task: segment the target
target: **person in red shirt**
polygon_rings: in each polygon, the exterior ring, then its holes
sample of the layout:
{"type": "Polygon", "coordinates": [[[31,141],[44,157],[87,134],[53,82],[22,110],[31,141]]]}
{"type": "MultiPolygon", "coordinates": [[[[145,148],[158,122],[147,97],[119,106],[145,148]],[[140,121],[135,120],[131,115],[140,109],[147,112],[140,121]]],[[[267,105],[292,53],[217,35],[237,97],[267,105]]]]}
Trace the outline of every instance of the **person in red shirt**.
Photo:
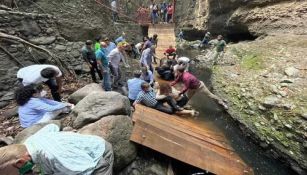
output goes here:
{"type": "Polygon", "coordinates": [[[167,23],[173,22],[172,21],[174,9],[173,5],[171,3],[168,5],[167,12],[167,23]]]}
{"type": "Polygon", "coordinates": [[[180,91],[179,96],[186,93],[187,96],[190,100],[196,92],[201,92],[205,94],[209,97],[214,100],[219,104],[226,110],[228,110],[228,107],[226,103],[220,98],[209,91],[209,90],[204,83],[196,78],[195,76],[188,72],[186,72],[184,67],[179,67],[176,72],[176,78],[171,84],[171,86],[173,86],[179,82],[181,82],[184,84],[184,88],[180,91]]]}
{"type": "Polygon", "coordinates": [[[176,48],[175,50],[171,44],[167,50],[166,48],[164,55],[166,55],[166,56],[168,60],[170,56],[172,56],[174,60],[176,56],[176,48]]]}

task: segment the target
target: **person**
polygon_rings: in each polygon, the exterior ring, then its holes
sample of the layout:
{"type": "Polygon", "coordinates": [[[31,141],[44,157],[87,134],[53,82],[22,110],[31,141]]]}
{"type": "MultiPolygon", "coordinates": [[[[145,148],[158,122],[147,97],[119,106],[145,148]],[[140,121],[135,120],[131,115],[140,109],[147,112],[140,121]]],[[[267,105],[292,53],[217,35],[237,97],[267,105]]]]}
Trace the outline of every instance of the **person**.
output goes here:
{"type": "Polygon", "coordinates": [[[142,74],[141,75],[141,79],[145,81],[151,85],[152,87],[154,84],[154,77],[153,72],[147,69],[147,67],[142,67],[141,70],[142,74]]]}
{"type": "Polygon", "coordinates": [[[72,132],[60,132],[60,128],[54,124],[48,124],[33,135],[28,138],[21,144],[14,144],[3,147],[0,148],[0,174],[5,175],[14,175],[19,174],[23,175],[30,174],[42,174],[75,175],[79,174],[86,175],[112,175],[114,158],[113,153],[112,145],[99,136],[85,135],[72,132]]]}
{"type": "Polygon", "coordinates": [[[151,20],[153,25],[157,23],[158,16],[158,12],[159,10],[157,4],[155,4],[154,1],[152,5],[150,5],[151,15],[151,20]]]}
{"type": "Polygon", "coordinates": [[[142,83],[145,82],[145,81],[140,78],[141,76],[141,74],[142,72],[138,70],[136,71],[134,71],[134,78],[130,79],[127,81],[128,89],[128,97],[131,105],[133,105],[134,102],[137,97],[138,93],[142,91],[141,86],[142,83]]]}
{"type": "Polygon", "coordinates": [[[113,49],[107,57],[108,57],[110,64],[110,68],[112,73],[114,77],[113,83],[113,87],[118,87],[116,86],[120,85],[121,74],[120,63],[122,61],[124,63],[125,67],[129,67],[129,66],[126,62],[124,55],[124,53],[125,47],[127,43],[123,42],[121,42],[117,44],[117,48],[113,49]]]}
{"type": "Polygon", "coordinates": [[[109,65],[109,61],[106,55],[106,51],[107,45],[105,42],[101,42],[100,45],[101,48],[95,52],[98,65],[100,68],[101,72],[103,75],[103,80],[102,85],[105,91],[111,91],[112,89],[111,90],[110,74],[109,65]]]}
{"type": "Polygon", "coordinates": [[[207,46],[209,43],[211,37],[211,33],[210,32],[206,32],[206,33],[204,37],[199,46],[200,47],[207,46]]]}
{"type": "Polygon", "coordinates": [[[140,103],[148,107],[159,110],[160,111],[169,114],[173,114],[177,111],[181,110],[176,104],[176,102],[170,98],[166,98],[158,101],[159,100],[156,100],[155,94],[153,91],[153,90],[147,82],[143,82],[141,85],[141,87],[142,91],[140,92],[139,93],[136,99],[133,104],[134,107],[136,104],[140,104],[140,103]],[[166,102],[169,106],[165,106],[162,104],[166,102]]]}
{"type": "Polygon", "coordinates": [[[154,69],[153,68],[152,61],[153,63],[153,52],[154,46],[149,47],[151,48],[146,48],[142,53],[140,61],[141,67],[147,67],[149,70],[153,72],[154,69]]]}
{"type": "Polygon", "coordinates": [[[132,0],[126,0],[126,12],[129,16],[130,15],[132,11],[133,5],[131,1],[132,0]]]}
{"type": "MultiPolygon", "coordinates": [[[[188,71],[189,70],[189,66],[190,60],[188,57],[180,57],[177,59],[178,65],[179,66],[186,68],[185,69],[185,71],[188,71]]],[[[173,68],[175,69],[177,68],[173,68]]],[[[177,70],[173,70],[175,71],[177,70]]]]}
{"type": "Polygon", "coordinates": [[[164,55],[166,55],[166,56],[168,60],[171,56],[173,60],[174,59],[176,58],[176,48],[175,50],[171,44],[168,49],[165,50],[164,55]]]}
{"type": "Polygon", "coordinates": [[[95,42],[95,52],[98,50],[100,50],[100,48],[101,36],[97,36],[99,37],[96,37],[95,42]]]}
{"type": "Polygon", "coordinates": [[[43,83],[47,85],[50,88],[52,96],[55,101],[61,101],[61,98],[60,93],[62,89],[62,73],[58,67],[53,65],[43,64],[36,64],[38,65],[33,65],[22,68],[17,72],[17,77],[18,79],[23,85],[24,86],[32,84],[39,84],[43,83]]]}
{"type": "Polygon", "coordinates": [[[146,49],[152,47],[153,43],[149,40],[148,36],[144,36],[143,39],[144,44],[141,52],[142,52],[146,49]]]}
{"type": "Polygon", "coordinates": [[[135,47],[138,55],[141,56],[141,52],[144,45],[144,42],[140,42],[136,44],[135,47]]]}
{"type": "Polygon", "coordinates": [[[23,128],[27,128],[35,124],[47,122],[55,118],[56,118],[59,114],[67,112],[66,113],[70,111],[71,104],[59,102],[52,100],[50,100],[43,97],[46,95],[46,91],[43,91],[43,87],[40,85],[38,85],[31,84],[26,86],[18,88],[15,93],[15,99],[18,105],[18,109],[19,119],[20,123],[23,128]]]}
{"type": "Polygon", "coordinates": [[[171,3],[168,5],[167,12],[167,23],[173,22],[172,21],[173,16],[174,8],[173,10],[173,5],[171,3]]]}
{"type": "Polygon", "coordinates": [[[101,81],[103,79],[101,72],[98,68],[96,58],[95,53],[92,47],[92,42],[91,40],[87,40],[85,43],[85,47],[84,45],[81,50],[82,54],[82,56],[85,61],[88,65],[90,69],[90,72],[93,82],[98,83],[97,79],[96,78],[96,71],[101,81]]]}
{"type": "Polygon", "coordinates": [[[161,22],[166,22],[167,10],[167,5],[165,1],[162,3],[161,4],[161,8],[160,12],[161,10],[160,14],[161,22]]]}
{"type": "Polygon", "coordinates": [[[154,34],[151,40],[150,40],[152,44],[156,46],[157,48],[158,42],[158,35],[156,34],[154,34]]]}
{"type": "Polygon", "coordinates": [[[181,29],[178,36],[179,38],[179,42],[182,42],[184,38],[184,34],[182,30],[183,29],[181,29]]]}
{"type": "Polygon", "coordinates": [[[122,32],[122,35],[115,40],[116,45],[117,44],[121,42],[126,42],[125,36],[126,36],[125,32],[122,32]]]}
{"type": "Polygon", "coordinates": [[[213,59],[213,63],[216,64],[217,64],[218,58],[223,58],[223,57],[225,50],[224,50],[226,46],[226,42],[223,40],[223,36],[222,35],[218,35],[217,40],[213,40],[209,41],[209,43],[211,46],[212,44],[215,49],[213,52],[211,59],[213,59]]]}
{"type": "Polygon", "coordinates": [[[106,42],[107,47],[105,49],[105,55],[108,56],[111,51],[116,48],[116,45],[113,41],[112,43],[108,37],[107,36],[104,40],[105,44],[106,42]]]}
{"type": "Polygon", "coordinates": [[[174,80],[174,76],[172,67],[172,63],[169,59],[168,61],[164,62],[158,67],[156,67],[156,70],[159,75],[161,79],[169,81],[172,80],[174,80]]]}
{"type": "Polygon", "coordinates": [[[112,19],[114,23],[118,21],[119,20],[118,11],[117,4],[116,0],[112,0],[111,4],[112,14],[112,19]]]}
{"type": "Polygon", "coordinates": [[[178,95],[180,96],[181,95],[186,94],[189,99],[191,99],[196,92],[202,92],[212,99],[216,101],[219,104],[226,110],[228,109],[228,106],[227,105],[222,99],[210,92],[203,82],[198,80],[195,76],[188,72],[186,72],[184,67],[179,67],[176,72],[176,79],[169,85],[173,86],[179,82],[181,82],[184,84],[184,88],[182,89],[178,95]]]}

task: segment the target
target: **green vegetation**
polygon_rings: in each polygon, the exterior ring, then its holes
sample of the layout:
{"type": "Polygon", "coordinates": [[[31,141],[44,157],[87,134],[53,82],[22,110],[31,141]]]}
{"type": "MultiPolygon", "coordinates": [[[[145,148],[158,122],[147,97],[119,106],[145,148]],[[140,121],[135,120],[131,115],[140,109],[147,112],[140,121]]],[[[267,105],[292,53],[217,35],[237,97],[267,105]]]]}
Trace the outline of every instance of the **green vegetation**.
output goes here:
{"type": "Polygon", "coordinates": [[[250,70],[260,70],[264,68],[263,63],[263,58],[261,54],[254,51],[249,51],[241,49],[234,48],[233,47],[231,51],[232,51],[238,58],[241,62],[240,64],[242,68],[250,70]]]}

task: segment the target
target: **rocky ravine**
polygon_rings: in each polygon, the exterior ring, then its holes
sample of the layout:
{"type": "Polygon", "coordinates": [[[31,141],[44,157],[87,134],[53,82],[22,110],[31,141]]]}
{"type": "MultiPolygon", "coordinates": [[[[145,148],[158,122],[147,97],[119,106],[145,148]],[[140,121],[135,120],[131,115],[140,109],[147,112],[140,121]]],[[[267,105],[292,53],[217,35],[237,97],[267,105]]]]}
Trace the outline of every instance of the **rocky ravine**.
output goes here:
{"type": "MultiPolygon", "coordinates": [[[[277,35],[275,36],[268,36],[264,38],[249,42],[244,42],[229,45],[223,60],[218,66],[213,67],[213,76],[212,81],[215,92],[228,100],[230,107],[229,112],[234,119],[241,123],[242,129],[249,135],[257,141],[276,158],[281,158],[287,161],[292,168],[301,174],[306,173],[307,167],[307,97],[307,61],[306,57],[307,51],[307,37],[295,35],[277,35]]],[[[206,56],[198,56],[197,60],[207,66],[206,56]]]]}

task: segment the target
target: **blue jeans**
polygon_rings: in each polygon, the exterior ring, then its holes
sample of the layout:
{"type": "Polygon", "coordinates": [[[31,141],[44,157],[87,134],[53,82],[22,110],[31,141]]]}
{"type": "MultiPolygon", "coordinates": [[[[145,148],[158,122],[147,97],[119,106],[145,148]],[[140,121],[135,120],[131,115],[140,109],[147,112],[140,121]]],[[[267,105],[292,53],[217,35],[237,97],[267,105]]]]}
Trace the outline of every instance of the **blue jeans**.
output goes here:
{"type": "Polygon", "coordinates": [[[111,87],[110,76],[110,72],[109,67],[103,67],[103,78],[102,85],[105,91],[111,91],[111,87]]]}

